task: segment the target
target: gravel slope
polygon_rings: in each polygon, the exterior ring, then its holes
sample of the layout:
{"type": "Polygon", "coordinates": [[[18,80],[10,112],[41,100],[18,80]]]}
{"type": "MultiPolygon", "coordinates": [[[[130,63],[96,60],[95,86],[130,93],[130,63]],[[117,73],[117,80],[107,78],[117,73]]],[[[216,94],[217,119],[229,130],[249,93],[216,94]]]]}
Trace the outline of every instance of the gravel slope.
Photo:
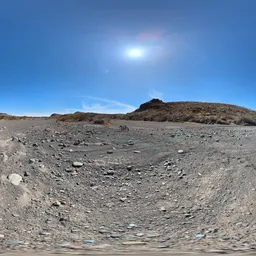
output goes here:
{"type": "Polygon", "coordinates": [[[47,249],[77,246],[81,248],[91,246],[120,248],[132,246],[138,243],[149,248],[175,248],[185,250],[204,248],[253,249],[255,245],[255,233],[256,227],[255,214],[256,182],[255,174],[256,160],[255,155],[256,129],[249,127],[231,127],[120,121],[115,121],[112,127],[97,126],[84,123],[58,123],[45,121],[1,121],[0,126],[1,179],[0,194],[1,205],[0,214],[1,227],[0,234],[2,248],[28,248],[47,249]],[[125,124],[131,129],[127,132],[120,132],[119,124],[125,124]],[[18,185],[13,185],[19,176],[23,179],[18,185]],[[11,174],[18,174],[13,182],[11,174]],[[81,163],[81,167],[74,166],[81,163]]]}

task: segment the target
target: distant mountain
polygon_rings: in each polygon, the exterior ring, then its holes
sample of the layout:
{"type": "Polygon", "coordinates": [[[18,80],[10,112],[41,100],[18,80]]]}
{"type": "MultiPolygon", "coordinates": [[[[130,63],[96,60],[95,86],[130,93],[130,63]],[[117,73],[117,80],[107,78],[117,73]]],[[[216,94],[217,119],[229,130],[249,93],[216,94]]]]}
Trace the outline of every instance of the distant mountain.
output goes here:
{"type": "Polygon", "coordinates": [[[49,118],[46,117],[41,117],[25,116],[17,116],[11,115],[4,113],[0,113],[0,120],[36,120],[40,119],[45,120],[49,118]]]}
{"type": "Polygon", "coordinates": [[[22,118],[19,117],[13,116],[6,113],[0,113],[0,120],[17,120],[22,118]]]}

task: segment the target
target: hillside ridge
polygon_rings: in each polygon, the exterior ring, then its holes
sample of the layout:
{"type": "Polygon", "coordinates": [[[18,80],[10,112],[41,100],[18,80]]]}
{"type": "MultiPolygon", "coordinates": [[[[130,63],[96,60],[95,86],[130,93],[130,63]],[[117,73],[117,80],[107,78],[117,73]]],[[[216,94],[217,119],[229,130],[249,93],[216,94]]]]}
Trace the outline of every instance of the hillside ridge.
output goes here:
{"type": "Polygon", "coordinates": [[[82,112],[78,111],[70,114],[62,114],[54,113],[48,117],[39,117],[17,116],[9,115],[5,113],[0,113],[0,120],[15,120],[46,119],[61,121],[77,122],[82,121],[92,122],[96,124],[110,124],[111,120],[117,119],[120,120],[147,121],[166,122],[191,123],[214,124],[231,125],[229,124],[244,125],[256,125],[256,111],[244,107],[231,104],[221,103],[205,102],[187,101],[165,102],[159,99],[153,99],[140,105],[135,111],[125,114],[106,114],[82,112]]]}
{"type": "Polygon", "coordinates": [[[228,125],[232,124],[241,125],[256,125],[256,111],[243,107],[230,104],[218,103],[179,101],[180,102],[164,102],[159,99],[153,99],[140,105],[139,108],[132,112],[125,114],[107,114],[89,113],[77,112],[73,114],[57,115],[50,117],[62,121],[87,121],[99,123],[99,120],[105,120],[105,122],[109,123],[111,119],[116,119],[140,121],[175,122],[185,122],[209,124],[219,124],[228,125]]]}

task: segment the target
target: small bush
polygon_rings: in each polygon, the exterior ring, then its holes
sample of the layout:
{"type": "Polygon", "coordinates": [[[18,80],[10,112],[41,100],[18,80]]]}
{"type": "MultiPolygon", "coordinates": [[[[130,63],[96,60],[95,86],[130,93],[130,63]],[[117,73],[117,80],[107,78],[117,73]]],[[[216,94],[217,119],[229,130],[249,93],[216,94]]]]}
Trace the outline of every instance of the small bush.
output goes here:
{"type": "Polygon", "coordinates": [[[188,120],[187,121],[187,122],[198,123],[203,123],[203,120],[197,117],[192,117],[188,120]]]}
{"type": "Polygon", "coordinates": [[[156,116],[154,119],[154,121],[159,122],[166,122],[168,119],[166,115],[158,115],[160,116],[156,116]]]}
{"type": "Polygon", "coordinates": [[[229,125],[230,123],[226,120],[221,119],[217,119],[216,123],[218,124],[225,125],[229,125]]]}
{"type": "Polygon", "coordinates": [[[185,122],[191,122],[193,120],[193,116],[192,115],[188,115],[184,117],[183,120],[185,122]]]}
{"type": "Polygon", "coordinates": [[[241,117],[235,120],[235,124],[239,125],[256,126],[256,119],[253,119],[249,117],[241,117]]]}
{"type": "Polygon", "coordinates": [[[102,119],[97,119],[99,120],[94,120],[93,123],[99,125],[104,125],[105,123],[106,122],[102,119]]]}

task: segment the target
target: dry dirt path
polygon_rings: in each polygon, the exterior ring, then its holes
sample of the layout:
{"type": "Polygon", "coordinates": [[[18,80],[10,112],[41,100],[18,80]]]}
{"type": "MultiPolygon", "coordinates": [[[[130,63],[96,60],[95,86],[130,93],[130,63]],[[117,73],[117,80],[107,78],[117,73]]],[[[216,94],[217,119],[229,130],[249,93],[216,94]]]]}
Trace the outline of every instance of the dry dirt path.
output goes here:
{"type": "MultiPolygon", "coordinates": [[[[0,190],[0,246],[3,252],[10,250],[61,250],[65,248],[77,247],[73,254],[87,254],[93,251],[85,249],[91,244],[92,248],[108,244],[109,248],[127,249],[127,243],[142,243],[152,250],[159,248],[169,250],[190,251],[199,248],[207,250],[216,249],[227,252],[256,249],[256,129],[252,127],[235,127],[143,122],[113,121],[111,127],[98,126],[84,123],[57,123],[45,121],[0,121],[0,175],[1,179],[0,190]],[[118,128],[121,123],[131,128],[128,132],[121,132],[118,128]]],[[[99,251],[111,254],[118,252],[113,249],[109,252],[105,247],[99,251]]]]}
{"type": "Polygon", "coordinates": [[[7,254],[5,253],[1,255],[8,256],[37,256],[35,255],[42,256],[52,256],[54,255],[65,256],[82,255],[80,256],[98,255],[109,256],[113,255],[118,256],[140,256],[138,255],[145,256],[219,256],[225,254],[231,256],[255,256],[256,254],[255,252],[249,252],[240,253],[242,252],[234,253],[220,252],[216,251],[210,252],[156,252],[144,251],[122,252],[93,252],[86,251],[82,252],[77,252],[53,253],[39,252],[17,253],[9,253],[7,254]]]}

